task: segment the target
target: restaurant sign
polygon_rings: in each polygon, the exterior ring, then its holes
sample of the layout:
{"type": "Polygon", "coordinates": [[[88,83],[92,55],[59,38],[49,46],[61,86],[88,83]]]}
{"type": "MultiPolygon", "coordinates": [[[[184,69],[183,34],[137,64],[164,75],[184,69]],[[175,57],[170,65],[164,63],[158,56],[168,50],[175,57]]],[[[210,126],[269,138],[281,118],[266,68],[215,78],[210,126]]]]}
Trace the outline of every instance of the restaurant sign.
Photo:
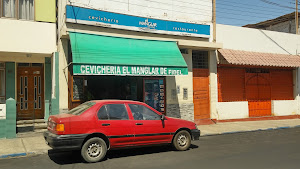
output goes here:
{"type": "Polygon", "coordinates": [[[161,34],[168,34],[186,36],[202,37],[209,38],[210,36],[210,25],[199,24],[193,23],[180,22],[141,17],[110,12],[92,9],[73,6],[67,5],[66,8],[66,21],[72,23],[85,24],[112,28],[130,30],[144,32],[156,33],[161,34]]]}
{"type": "Polygon", "coordinates": [[[166,76],[183,75],[187,75],[188,73],[188,69],[184,67],[165,67],[145,66],[123,66],[103,65],[92,65],[74,64],[73,67],[73,74],[76,75],[119,75],[140,76],[166,76]]]}

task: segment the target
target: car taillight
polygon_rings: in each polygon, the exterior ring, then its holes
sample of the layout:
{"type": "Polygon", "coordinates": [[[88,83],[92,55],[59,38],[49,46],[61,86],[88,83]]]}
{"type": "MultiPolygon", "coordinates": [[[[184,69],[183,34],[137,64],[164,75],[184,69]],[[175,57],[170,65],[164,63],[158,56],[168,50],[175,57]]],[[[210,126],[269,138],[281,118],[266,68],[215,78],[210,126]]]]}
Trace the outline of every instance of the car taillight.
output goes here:
{"type": "Polygon", "coordinates": [[[57,132],[64,132],[64,124],[56,124],[56,128],[55,126],[57,132]]]}

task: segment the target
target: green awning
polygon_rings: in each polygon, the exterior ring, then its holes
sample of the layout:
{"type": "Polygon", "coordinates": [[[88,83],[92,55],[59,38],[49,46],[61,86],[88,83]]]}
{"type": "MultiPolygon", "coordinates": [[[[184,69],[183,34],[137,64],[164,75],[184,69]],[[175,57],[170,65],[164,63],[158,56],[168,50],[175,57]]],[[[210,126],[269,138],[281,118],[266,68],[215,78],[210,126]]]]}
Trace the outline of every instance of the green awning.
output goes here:
{"type": "Polygon", "coordinates": [[[165,41],[147,40],[113,37],[90,34],[69,32],[71,42],[73,69],[74,75],[126,75],[149,76],[159,76],[182,75],[187,75],[188,73],[187,65],[178,48],[176,42],[165,41]]]}

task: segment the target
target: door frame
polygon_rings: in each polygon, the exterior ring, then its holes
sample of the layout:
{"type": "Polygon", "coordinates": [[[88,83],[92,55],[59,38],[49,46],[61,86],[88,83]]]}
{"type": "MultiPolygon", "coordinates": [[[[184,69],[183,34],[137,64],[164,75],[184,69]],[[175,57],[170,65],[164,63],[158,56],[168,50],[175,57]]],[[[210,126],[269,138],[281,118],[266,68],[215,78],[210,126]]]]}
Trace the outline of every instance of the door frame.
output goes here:
{"type": "MultiPolygon", "coordinates": [[[[41,116],[40,118],[36,118],[36,117],[34,114],[32,119],[27,119],[29,120],[42,119],[45,117],[45,78],[45,63],[39,63],[29,62],[31,63],[25,62],[17,62],[16,65],[16,84],[15,88],[16,92],[16,103],[17,101],[16,108],[17,112],[16,117],[17,120],[28,120],[26,119],[20,119],[23,117],[19,117],[18,114],[18,107],[20,103],[18,89],[20,84],[19,83],[20,79],[19,72],[19,68],[25,68],[23,69],[29,68],[27,69],[33,68],[32,72],[33,71],[35,71],[34,68],[41,68],[41,74],[40,72],[41,80],[40,79],[41,87],[40,93],[41,99],[41,103],[40,101],[41,108],[37,110],[41,110],[41,116]],[[19,64],[28,64],[28,66],[19,66],[19,64]],[[41,64],[41,66],[33,66],[33,64],[41,64]]],[[[33,101],[32,99],[33,105],[33,113],[35,113],[34,102],[34,80],[33,83],[32,88],[33,92],[33,101]]],[[[38,101],[38,91],[39,93],[38,87],[37,88],[37,103],[38,101]]],[[[33,73],[32,75],[32,79],[33,81],[35,76],[36,77],[33,73]]],[[[38,86],[38,77],[37,80],[37,86],[38,86]]],[[[29,84],[29,77],[27,83],[29,84]]],[[[27,88],[28,92],[31,92],[28,90],[27,88]]],[[[29,107],[29,102],[28,105],[29,107]]],[[[38,102],[37,105],[38,107],[38,102]]]]}

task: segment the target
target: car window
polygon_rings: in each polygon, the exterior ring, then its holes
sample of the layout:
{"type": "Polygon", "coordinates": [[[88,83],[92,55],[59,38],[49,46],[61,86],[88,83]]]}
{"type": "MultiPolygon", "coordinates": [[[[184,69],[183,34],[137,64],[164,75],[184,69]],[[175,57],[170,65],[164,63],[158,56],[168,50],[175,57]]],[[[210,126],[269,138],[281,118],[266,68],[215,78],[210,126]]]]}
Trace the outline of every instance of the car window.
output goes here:
{"type": "Polygon", "coordinates": [[[127,120],[129,119],[128,114],[126,108],[124,104],[106,104],[108,105],[103,105],[98,112],[98,118],[101,120],[127,120]]]}
{"type": "Polygon", "coordinates": [[[129,104],[129,106],[131,110],[132,114],[134,118],[134,120],[160,120],[160,116],[156,113],[150,109],[142,105],[134,104],[129,104]]]}
{"type": "Polygon", "coordinates": [[[80,115],[84,112],[91,107],[97,103],[94,102],[86,102],[68,111],[67,114],[78,115],[80,115]]]}

